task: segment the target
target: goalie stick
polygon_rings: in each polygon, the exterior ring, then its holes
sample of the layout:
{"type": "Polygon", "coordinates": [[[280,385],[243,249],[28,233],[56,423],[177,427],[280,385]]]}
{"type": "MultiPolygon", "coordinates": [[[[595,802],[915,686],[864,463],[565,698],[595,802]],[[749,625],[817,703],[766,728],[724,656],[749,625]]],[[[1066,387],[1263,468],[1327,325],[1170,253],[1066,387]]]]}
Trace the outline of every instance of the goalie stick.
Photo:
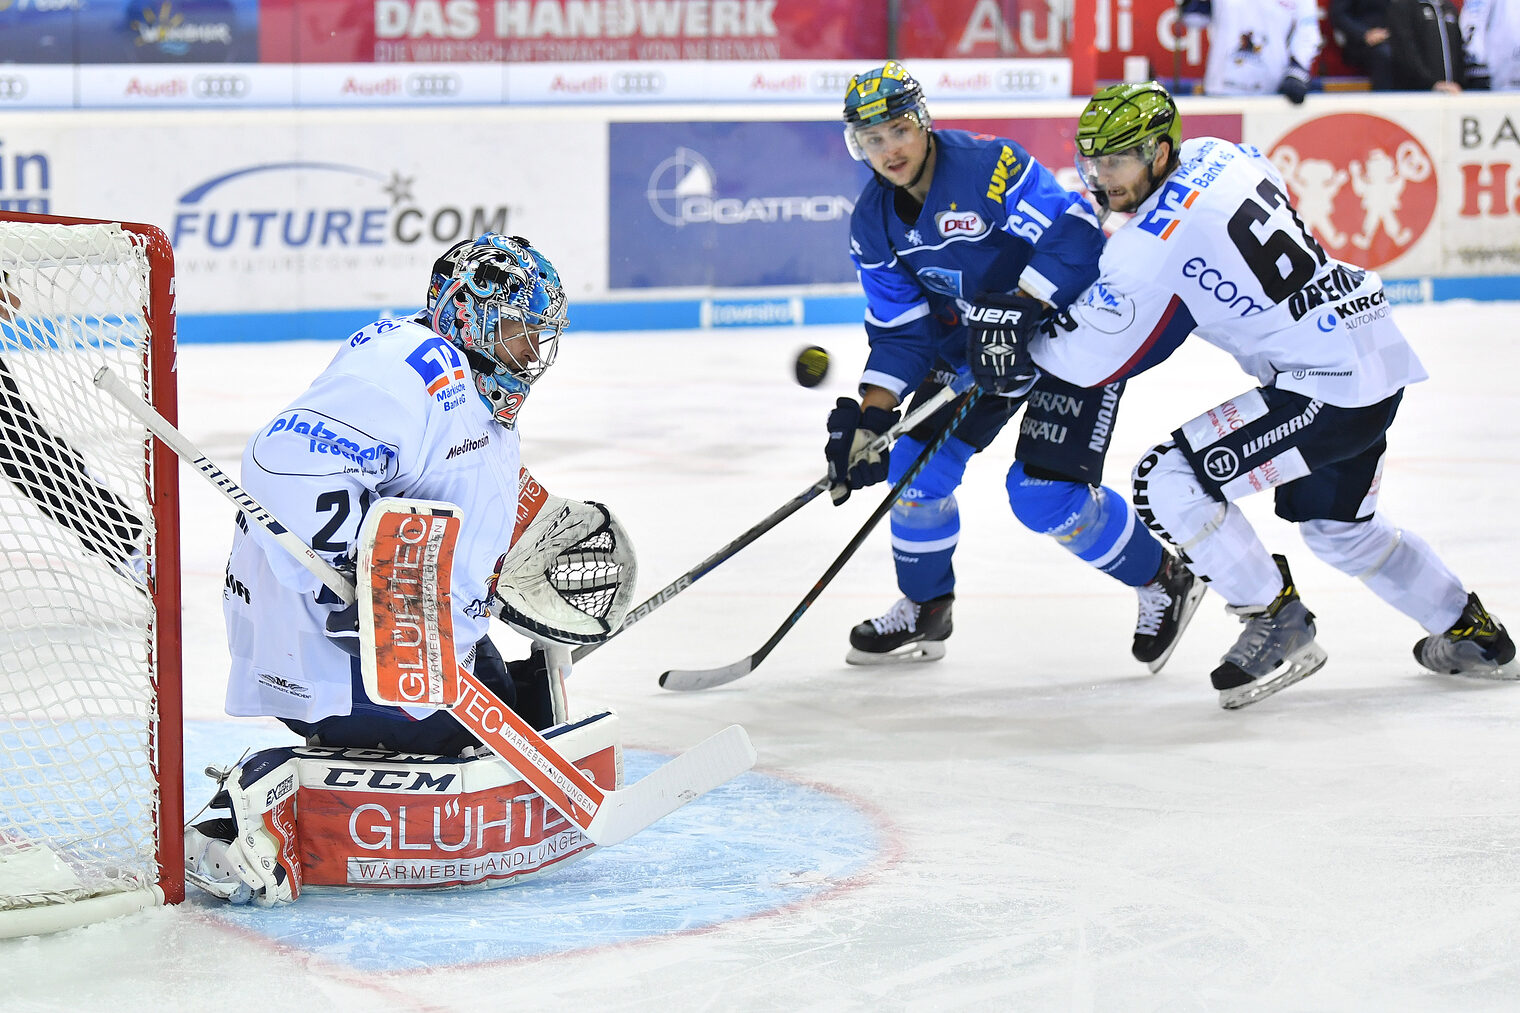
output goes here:
{"type": "MultiPolygon", "coordinates": [[[[571,656],[577,662],[662,606],[701,578],[745,548],[830,487],[830,478],[824,476],[775,511],[640,604],[631,609],[618,628],[605,639],[597,643],[583,645],[574,649],[571,656]]],[[[919,426],[956,397],[957,391],[947,385],[872,442],[868,449],[878,453],[889,448],[898,437],[919,426]]]]}
{"type": "Polygon", "coordinates": [[[974,387],[959,396],[954,413],[875,509],[863,525],[783,623],[759,649],[740,661],[719,668],[703,670],[669,670],[660,675],[659,686],[678,691],[700,690],[736,681],[755,669],[799,620],[851,557],[903,492],[951,437],[971,408],[982,396],[982,388],[974,387]]]}
{"type": "MultiPolygon", "coordinates": [[[[503,703],[462,664],[447,673],[458,679],[459,692],[448,712],[524,778],[590,840],[599,845],[617,844],[710,790],[751,769],[757,755],[743,727],[732,724],[678,756],[627,788],[602,790],[503,703]]],[[[356,587],[284,526],[148,404],[141,401],[105,366],[94,375],[95,384],[123,405],[176,454],[193,466],[254,522],[266,530],[303,565],[346,602],[355,601],[356,587]]],[[[392,500],[416,512],[439,505],[392,500]]],[[[384,703],[414,703],[410,700],[378,700],[384,703]]]]}

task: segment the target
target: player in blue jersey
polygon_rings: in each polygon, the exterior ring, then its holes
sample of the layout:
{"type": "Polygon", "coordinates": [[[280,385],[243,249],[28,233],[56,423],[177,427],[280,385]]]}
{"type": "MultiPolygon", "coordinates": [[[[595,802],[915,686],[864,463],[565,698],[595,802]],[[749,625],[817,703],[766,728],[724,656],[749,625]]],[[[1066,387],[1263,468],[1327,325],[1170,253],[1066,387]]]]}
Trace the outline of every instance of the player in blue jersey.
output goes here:
{"type": "Polygon", "coordinates": [[[996,396],[984,397],[892,509],[890,524],[901,599],[884,614],[854,627],[847,662],[858,664],[938,659],[950,634],[955,581],[952,563],[960,526],[955,493],[971,455],[988,447],[1020,407],[1026,409],[1007,480],[1009,502],[1020,523],[1055,539],[1087,564],[1138,590],[1141,601],[1132,654],[1156,672],[1165,663],[1203,594],[1203,585],[1141,525],[1124,497],[1099,483],[1124,383],[1086,389],[1037,373],[1025,351],[997,342],[1007,315],[1066,305],[1095,279],[1104,237],[1091,211],[1013,140],[933,128],[920,84],[899,63],[891,62],[851,79],[844,106],[845,138],[851,152],[875,171],[856,204],[851,226],[851,253],[867,298],[866,331],[871,348],[859,386],[860,401],[841,397],[829,418],[827,455],[836,505],[857,488],[901,477],[945,420],[948,408],[878,456],[868,445],[897,420],[896,408],[905,398],[927,399],[947,383],[973,376],[996,396]],[[970,345],[977,347],[976,363],[967,363],[970,345]]]}

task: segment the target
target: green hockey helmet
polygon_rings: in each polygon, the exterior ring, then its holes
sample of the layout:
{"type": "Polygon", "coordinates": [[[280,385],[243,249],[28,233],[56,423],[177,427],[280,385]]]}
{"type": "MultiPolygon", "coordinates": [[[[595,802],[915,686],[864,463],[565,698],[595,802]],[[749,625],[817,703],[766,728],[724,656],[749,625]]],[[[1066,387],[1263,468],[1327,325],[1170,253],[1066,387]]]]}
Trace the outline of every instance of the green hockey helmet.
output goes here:
{"type": "Polygon", "coordinates": [[[1097,160],[1129,154],[1147,164],[1154,159],[1160,139],[1167,139],[1174,157],[1180,147],[1181,133],[1180,115],[1172,96],[1161,84],[1153,81],[1139,84],[1115,84],[1097,91],[1081,113],[1076,133],[1077,167],[1089,189],[1097,192],[1097,160]]]}
{"type": "Polygon", "coordinates": [[[852,77],[847,88],[844,104],[845,139],[851,155],[857,160],[866,161],[865,155],[855,137],[856,129],[883,123],[905,116],[912,116],[919,126],[926,131],[932,129],[932,122],[921,85],[898,61],[889,61],[884,65],[852,77]]]}

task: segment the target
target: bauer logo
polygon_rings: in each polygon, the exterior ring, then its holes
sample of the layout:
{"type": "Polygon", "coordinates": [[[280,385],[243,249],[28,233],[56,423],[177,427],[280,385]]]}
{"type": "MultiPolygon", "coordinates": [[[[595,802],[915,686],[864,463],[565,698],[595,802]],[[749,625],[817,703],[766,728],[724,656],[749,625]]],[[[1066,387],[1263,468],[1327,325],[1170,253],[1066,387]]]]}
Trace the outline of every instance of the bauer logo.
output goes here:
{"type": "Polygon", "coordinates": [[[1440,189],[1436,162],[1418,138],[1396,122],[1364,113],[1342,113],[1308,120],[1289,132],[1270,148],[1267,156],[1282,174],[1300,218],[1332,256],[1370,269],[1395,261],[1423,238],[1434,219],[1440,189]]]}

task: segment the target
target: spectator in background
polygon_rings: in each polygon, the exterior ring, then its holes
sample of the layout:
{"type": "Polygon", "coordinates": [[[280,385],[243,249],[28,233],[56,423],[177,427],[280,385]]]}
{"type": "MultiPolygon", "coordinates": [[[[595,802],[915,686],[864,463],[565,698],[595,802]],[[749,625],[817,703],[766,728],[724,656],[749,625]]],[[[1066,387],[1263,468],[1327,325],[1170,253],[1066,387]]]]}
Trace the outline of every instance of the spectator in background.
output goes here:
{"type": "Polygon", "coordinates": [[[1393,48],[1388,23],[1389,0],[1330,0],[1329,16],[1337,41],[1348,64],[1366,74],[1374,91],[1394,91],[1393,62],[1393,48]]]}
{"type": "Polygon", "coordinates": [[[1457,6],[1450,0],[1388,0],[1388,23],[1392,53],[1394,87],[1398,90],[1460,93],[1466,83],[1466,63],[1457,6]]]}
{"type": "Polygon", "coordinates": [[[1210,95],[1284,94],[1294,105],[1302,103],[1309,88],[1311,73],[1322,44],[1316,0],[1188,0],[1183,5],[1183,20],[1190,27],[1208,27],[1209,50],[1205,66],[1204,93],[1210,95]]]}
{"type": "Polygon", "coordinates": [[[1515,0],[1465,0],[1460,15],[1467,60],[1467,89],[1520,90],[1520,3],[1515,0]]]}

